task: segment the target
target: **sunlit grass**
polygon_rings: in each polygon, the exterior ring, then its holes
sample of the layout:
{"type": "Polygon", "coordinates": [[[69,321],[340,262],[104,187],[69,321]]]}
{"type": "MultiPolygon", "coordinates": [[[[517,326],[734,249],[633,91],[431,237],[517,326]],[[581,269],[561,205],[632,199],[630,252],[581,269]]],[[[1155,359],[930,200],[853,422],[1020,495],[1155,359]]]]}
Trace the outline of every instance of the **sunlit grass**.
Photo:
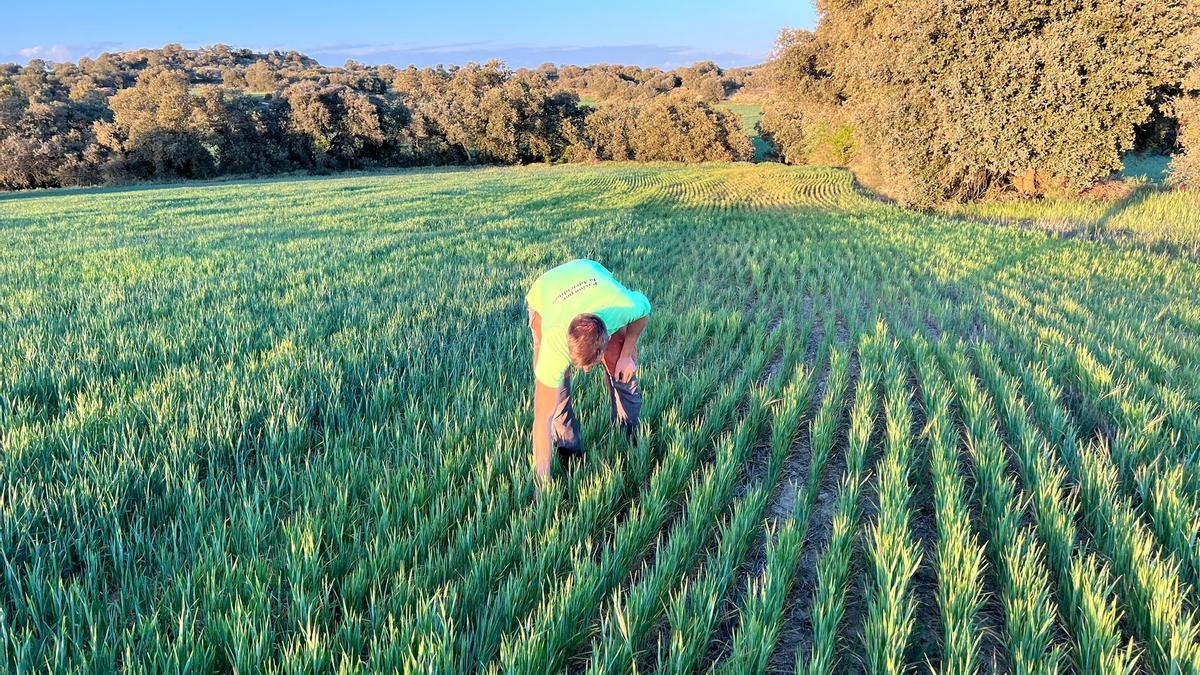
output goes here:
{"type": "Polygon", "coordinates": [[[722,102],[715,106],[735,114],[739,117],[743,128],[750,136],[755,149],[755,160],[762,161],[771,155],[774,149],[761,135],[758,126],[762,116],[762,103],[744,103],[722,102]]]}
{"type": "Polygon", "coordinates": [[[1108,198],[1092,197],[1000,200],[945,207],[947,212],[977,220],[1040,229],[1059,236],[1114,242],[1123,245],[1131,244],[1200,259],[1200,191],[1171,190],[1164,186],[1163,165],[1167,158],[1152,156],[1133,160],[1127,171],[1126,195],[1108,198]]]}

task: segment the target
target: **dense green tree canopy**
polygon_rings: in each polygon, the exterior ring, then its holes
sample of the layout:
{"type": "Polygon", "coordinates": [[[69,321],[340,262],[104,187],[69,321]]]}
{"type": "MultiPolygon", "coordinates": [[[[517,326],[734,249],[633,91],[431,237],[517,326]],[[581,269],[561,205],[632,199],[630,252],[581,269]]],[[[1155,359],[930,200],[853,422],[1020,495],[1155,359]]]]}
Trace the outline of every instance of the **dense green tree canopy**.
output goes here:
{"type": "Polygon", "coordinates": [[[782,95],[763,122],[775,131],[787,160],[802,159],[814,146],[812,137],[847,124],[860,151],[849,162],[886,191],[907,202],[928,204],[947,199],[972,198],[996,188],[1014,188],[1026,193],[1077,192],[1120,168],[1122,154],[1134,148],[1135,130],[1162,109],[1165,95],[1177,90],[1188,61],[1183,37],[1198,18],[1178,0],[1009,0],[1000,3],[987,0],[821,0],[822,17],[815,33],[788,35],[773,69],[782,95]]]}
{"type": "Polygon", "coordinates": [[[643,105],[620,103],[606,105],[589,115],[586,122],[584,155],[595,160],[617,160],[697,162],[714,161],[747,161],[753,158],[753,147],[732,114],[703,104],[696,105],[677,96],[666,96],[654,99],[643,105]]]}
{"type": "Polygon", "coordinates": [[[544,66],[538,69],[513,71],[500,62],[422,69],[366,66],[349,60],[342,68],[326,68],[296,52],[255,53],[222,46],[192,51],[172,44],[162,49],[109,54],[71,64],[0,65],[0,190],[179,177],[196,178],[227,174],[259,174],[298,169],[314,171],[440,163],[516,163],[612,159],[730,160],[748,158],[748,142],[734,117],[710,108],[702,101],[719,98],[742,81],[708,62],[674,71],[608,66],[589,68],[544,66]],[[639,85],[598,110],[579,105],[578,88],[613,78],[639,85]],[[651,100],[654,95],[672,97],[668,104],[651,100]],[[627,130],[613,119],[630,118],[627,130]]]}

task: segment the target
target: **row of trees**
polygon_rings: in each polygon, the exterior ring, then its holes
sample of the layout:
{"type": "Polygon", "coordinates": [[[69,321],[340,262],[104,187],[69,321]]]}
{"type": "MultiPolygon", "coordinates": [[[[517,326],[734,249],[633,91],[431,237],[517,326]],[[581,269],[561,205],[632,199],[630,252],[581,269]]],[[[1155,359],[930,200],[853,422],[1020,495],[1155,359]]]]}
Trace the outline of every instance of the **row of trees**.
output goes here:
{"type": "Polygon", "coordinates": [[[778,93],[765,109],[761,126],[786,161],[835,161],[850,164],[867,183],[905,202],[919,204],[977,197],[999,189],[1031,194],[1080,192],[1120,168],[1123,154],[1148,147],[1173,148],[1180,142],[1195,143],[1195,123],[1179,125],[1197,104],[1186,99],[1198,86],[1186,77],[1198,57],[1188,49],[1189,33],[1200,19],[1195,0],[1147,0],[1135,4],[1124,0],[1011,0],[999,4],[988,0],[819,0],[821,18],[815,31],[784,32],[770,73],[778,93]]]}
{"type": "Polygon", "coordinates": [[[746,161],[753,159],[754,148],[733,114],[677,96],[666,96],[653,99],[644,104],[613,102],[604,105],[588,115],[584,130],[584,143],[580,145],[578,159],[695,162],[733,160],[746,161]]]}
{"type": "Polygon", "coordinates": [[[547,65],[538,69],[551,75],[562,87],[604,101],[616,100],[634,102],[645,101],[665,95],[673,95],[710,104],[721,101],[752,83],[754,69],[744,68],[724,70],[711,61],[702,61],[689,66],[666,71],[655,68],[603,64],[590,66],[565,66],[558,68],[547,65]]]}
{"type": "Polygon", "coordinates": [[[734,117],[678,92],[668,92],[652,100],[589,109],[564,85],[556,68],[512,71],[499,62],[444,68],[371,67],[349,62],[342,68],[326,68],[296,52],[260,54],[221,47],[199,50],[172,47],[108,55],[71,64],[46,64],[36,60],[23,67],[0,65],[0,189],[14,189],[304,170],[321,172],[346,169],[431,164],[515,163],[619,159],[692,161],[750,159],[749,144],[734,117]]]}

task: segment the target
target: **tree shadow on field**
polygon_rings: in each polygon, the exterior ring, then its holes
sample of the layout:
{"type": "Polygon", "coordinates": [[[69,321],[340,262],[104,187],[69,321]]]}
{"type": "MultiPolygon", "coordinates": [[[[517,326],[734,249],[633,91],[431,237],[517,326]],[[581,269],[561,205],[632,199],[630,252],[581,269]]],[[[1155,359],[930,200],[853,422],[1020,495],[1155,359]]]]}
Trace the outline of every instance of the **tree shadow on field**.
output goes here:
{"type": "Polygon", "coordinates": [[[4,192],[0,190],[0,203],[45,197],[116,195],[131,193],[193,189],[201,190],[214,187],[263,186],[337,180],[350,180],[358,178],[380,178],[392,176],[452,174],[494,170],[498,167],[487,165],[435,165],[381,169],[351,170],[328,175],[307,172],[281,173],[266,176],[230,175],[208,179],[188,179],[136,182],[104,186],[45,188],[4,192]]]}
{"type": "Polygon", "coordinates": [[[1017,217],[958,214],[936,214],[940,217],[978,225],[993,227],[1013,227],[1045,233],[1057,239],[1076,240],[1109,247],[1115,250],[1132,249],[1200,261],[1200,243],[1187,243],[1141,237],[1137,231],[1127,227],[1118,229],[1114,227],[1125,213],[1141,207],[1150,199],[1170,191],[1159,184],[1149,183],[1141,185],[1116,198],[1109,200],[1103,212],[1094,218],[1056,217],[1046,215],[1017,217]]]}
{"type": "Polygon", "coordinates": [[[1090,241],[1100,241],[1104,239],[1113,239],[1134,234],[1128,230],[1111,230],[1111,224],[1115,221],[1127,210],[1141,205],[1151,196],[1160,191],[1155,185],[1143,185],[1135,189],[1128,194],[1111,202],[1103,214],[1093,223],[1085,227],[1084,238],[1090,241]]]}

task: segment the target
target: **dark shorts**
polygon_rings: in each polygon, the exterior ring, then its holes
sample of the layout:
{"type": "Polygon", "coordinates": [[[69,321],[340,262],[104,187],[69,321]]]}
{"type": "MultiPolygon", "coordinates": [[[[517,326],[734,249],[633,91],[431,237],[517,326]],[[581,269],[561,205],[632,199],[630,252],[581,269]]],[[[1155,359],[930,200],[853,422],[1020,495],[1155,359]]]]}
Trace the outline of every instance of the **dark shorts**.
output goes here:
{"type": "MultiPolygon", "coordinates": [[[[616,380],[606,368],[605,375],[611,408],[610,416],[612,421],[620,425],[629,440],[636,445],[637,439],[637,428],[642,402],[642,392],[636,376],[627,381],[616,380]]],[[[569,371],[558,389],[552,421],[552,444],[562,452],[579,455],[583,452],[579,423],[572,404],[570,381],[571,375],[569,371]]]]}
{"type": "MultiPolygon", "coordinates": [[[[611,418],[614,423],[620,424],[628,439],[636,445],[637,439],[636,433],[642,402],[642,390],[636,376],[626,381],[618,380],[613,374],[624,343],[624,329],[620,329],[611,337],[603,359],[604,372],[611,408],[611,418]]],[[[558,390],[552,420],[552,444],[561,452],[578,455],[582,453],[582,443],[578,420],[573,409],[571,393],[571,370],[567,371],[558,390]]],[[[532,329],[533,313],[532,308],[527,308],[532,329]]]]}

